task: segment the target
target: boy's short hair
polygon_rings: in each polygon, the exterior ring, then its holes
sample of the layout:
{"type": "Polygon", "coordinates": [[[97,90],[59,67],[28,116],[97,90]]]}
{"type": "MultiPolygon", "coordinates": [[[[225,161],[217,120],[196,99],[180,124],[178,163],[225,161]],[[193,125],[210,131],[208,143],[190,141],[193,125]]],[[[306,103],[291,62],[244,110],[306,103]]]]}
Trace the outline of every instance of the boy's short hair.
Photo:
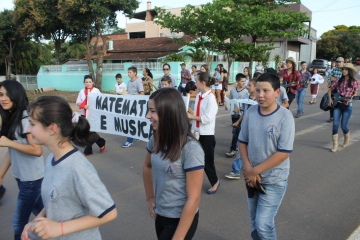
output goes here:
{"type": "Polygon", "coordinates": [[[301,65],[305,63],[306,65],[306,61],[303,61],[299,64],[301,65]]]}
{"type": "Polygon", "coordinates": [[[164,82],[162,81],[167,82],[170,84],[172,83],[172,81],[170,77],[168,76],[164,76],[161,78],[161,82],[164,82]]]}
{"type": "Polygon", "coordinates": [[[191,81],[190,81],[186,84],[185,89],[186,93],[189,93],[191,90],[194,91],[197,89],[196,86],[195,82],[191,81]]]}
{"type": "Polygon", "coordinates": [[[122,76],[119,72],[118,74],[116,74],[115,78],[117,79],[118,78],[122,78],[122,76]]]}
{"type": "Polygon", "coordinates": [[[132,66],[128,68],[128,71],[131,71],[137,74],[137,68],[133,66],[132,66]]]}
{"type": "Polygon", "coordinates": [[[255,72],[253,76],[253,78],[257,78],[261,75],[263,74],[260,72],[255,72]]]}
{"type": "Polygon", "coordinates": [[[236,76],[236,81],[239,81],[243,78],[247,79],[246,78],[246,76],[244,74],[240,73],[239,72],[236,76]]]}
{"type": "Polygon", "coordinates": [[[253,83],[255,87],[257,80],[256,78],[251,78],[253,79],[250,79],[248,83],[253,83]]]}
{"type": "Polygon", "coordinates": [[[266,82],[270,83],[273,89],[276,90],[280,88],[280,80],[278,76],[274,74],[270,73],[266,73],[261,75],[257,78],[257,82],[266,82]]]}

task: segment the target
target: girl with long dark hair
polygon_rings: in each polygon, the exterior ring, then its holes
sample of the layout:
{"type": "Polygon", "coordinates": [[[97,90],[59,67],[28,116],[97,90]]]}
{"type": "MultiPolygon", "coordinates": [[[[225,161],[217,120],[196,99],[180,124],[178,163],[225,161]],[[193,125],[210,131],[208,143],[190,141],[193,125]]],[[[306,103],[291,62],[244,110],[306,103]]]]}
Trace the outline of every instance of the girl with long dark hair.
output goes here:
{"type": "Polygon", "coordinates": [[[333,106],[333,101],[331,97],[332,92],[335,90],[343,97],[351,97],[357,95],[359,86],[358,80],[353,77],[357,74],[356,68],[350,63],[346,63],[342,69],[342,77],[334,81],[333,81],[328,91],[329,101],[329,105],[334,107],[333,127],[332,132],[333,145],[332,152],[336,152],[338,148],[338,129],[341,121],[341,128],[343,132],[344,136],[344,141],[343,146],[344,148],[349,145],[350,137],[350,131],[348,128],[348,123],[352,114],[352,100],[346,100],[340,103],[333,106]]]}
{"type": "Polygon", "coordinates": [[[145,68],[144,67],[143,74],[144,77],[142,78],[144,91],[144,95],[151,95],[152,93],[153,76],[153,75],[150,70],[151,69],[145,68]]]}
{"type": "Polygon", "coordinates": [[[29,123],[27,108],[29,102],[25,91],[22,85],[18,82],[14,80],[6,80],[0,83],[0,113],[2,121],[0,143],[0,147],[8,147],[8,151],[0,168],[0,186],[2,183],[2,179],[11,165],[12,167],[12,173],[17,182],[19,190],[15,211],[12,222],[14,230],[14,239],[19,240],[24,227],[28,222],[32,212],[35,216],[42,210],[43,206],[42,200],[40,194],[42,181],[44,176],[44,163],[42,147],[35,143],[32,136],[28,131],[29,123]]]}
{"type": "Polygon", "coordinates": [[[153,135],[150,139],[147,146],[147,153],[145,157],[143,168],[143,177],[145,190],[149,213],[155,220],[156,235],[158,239],[192,239],[196,230],[199,216],[198,207],[200,201],[201,191],[203,181],[204,157],[204,153],[200,145],[193,137],[187,116],[184,102],[178,91],[172,88],[162,88],[151,95],[149,100],[148,107],[149,110],[146,116],[150,121],[153,129],[153,135]]]}

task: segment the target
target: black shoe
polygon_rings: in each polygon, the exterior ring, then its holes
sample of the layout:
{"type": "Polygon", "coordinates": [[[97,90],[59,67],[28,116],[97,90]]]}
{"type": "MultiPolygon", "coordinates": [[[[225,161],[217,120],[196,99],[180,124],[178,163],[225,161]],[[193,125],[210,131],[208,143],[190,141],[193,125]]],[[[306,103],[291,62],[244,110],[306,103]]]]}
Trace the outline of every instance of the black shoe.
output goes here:
{"type": "Polygon", "coordinates": [[[0,189],[0,199],[1,201],[4,196],[6,192],[6,188],[4,188],[1,184],[0,189]]]}

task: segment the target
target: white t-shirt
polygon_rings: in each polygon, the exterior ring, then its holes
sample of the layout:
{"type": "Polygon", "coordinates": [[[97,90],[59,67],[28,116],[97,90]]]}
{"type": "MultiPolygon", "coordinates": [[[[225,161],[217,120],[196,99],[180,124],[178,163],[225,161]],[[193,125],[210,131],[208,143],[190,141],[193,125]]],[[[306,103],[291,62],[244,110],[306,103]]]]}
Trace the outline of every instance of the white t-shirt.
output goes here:
{"type": "Polygon", "coordinates": [[[120,83],[116,83],[115,86],[115,90],[116,94],[125,94],[123,93],[127,91],[127,87],[125,83],[123,81],[122,83],[118,84],[120,83]]]}

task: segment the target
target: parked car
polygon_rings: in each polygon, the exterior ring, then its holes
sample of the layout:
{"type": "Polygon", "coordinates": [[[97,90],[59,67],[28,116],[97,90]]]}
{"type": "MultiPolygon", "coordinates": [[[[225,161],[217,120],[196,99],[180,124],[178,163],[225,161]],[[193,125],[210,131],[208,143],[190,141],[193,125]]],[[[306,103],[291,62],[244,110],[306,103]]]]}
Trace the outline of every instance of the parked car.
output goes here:
{"type": "Polygon", "coordinates": [[[313,71],[314,68],[317,68],[318,69],[318,73],[323,73],[324,75],[326,71],[329,65],[328,66],[328,61],[323,59],[316,59],[312,61],[309,67],[309,71],[313,71]]]}

